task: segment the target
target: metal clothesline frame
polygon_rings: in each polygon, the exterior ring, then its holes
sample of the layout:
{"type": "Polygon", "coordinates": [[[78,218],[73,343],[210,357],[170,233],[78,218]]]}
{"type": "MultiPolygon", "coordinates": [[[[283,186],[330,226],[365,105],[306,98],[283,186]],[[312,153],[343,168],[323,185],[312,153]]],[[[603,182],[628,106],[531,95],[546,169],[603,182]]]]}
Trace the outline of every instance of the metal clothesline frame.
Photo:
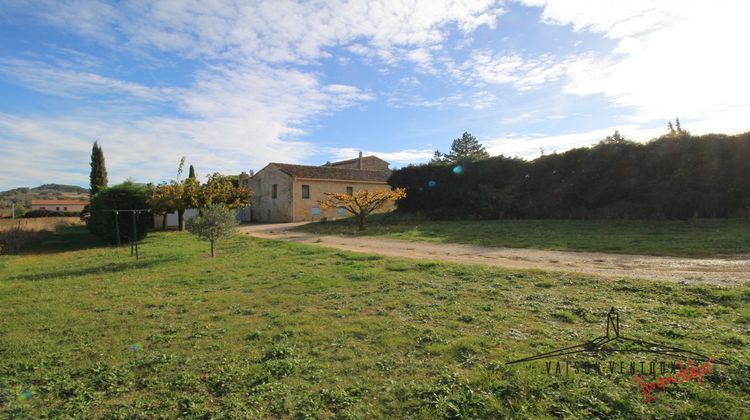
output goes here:
{"type": "Polygon", "coordinates": [[[117,246],[121,246],[119,223],[119,213],[132,213],[133,222],[132,223],[132,235],[130,243],[131,245],[131,256],[135,256],[139,260],[138,244],[137,221],[139,213],[151,213],[152,209],[113,209],[104,211],[109,212],[113,212],[115,216],[115,223],[117,246]]]}

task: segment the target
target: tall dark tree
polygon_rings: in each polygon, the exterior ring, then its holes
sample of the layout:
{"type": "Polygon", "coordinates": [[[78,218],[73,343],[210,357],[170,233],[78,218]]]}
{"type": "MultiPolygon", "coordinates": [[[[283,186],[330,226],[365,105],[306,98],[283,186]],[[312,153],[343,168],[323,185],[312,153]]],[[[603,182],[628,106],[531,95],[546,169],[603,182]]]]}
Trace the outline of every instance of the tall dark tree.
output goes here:
{"type": "Polygon", "coordinates": [[[433,155],[433,157],[430,162],[432,164],[438,164],[445,163],[446,161],[446,157],[447,155],[443,153],[438,150],[436,150],[433,155]]]}
{"type": "Polygon", "coordinates": [[[192,179],[196,179],[196,175],[195,170],[193,166],[194,165],[190,165],[189,170],[189,175],[188,177],[192,179]]]}
{"type": "Polygon", "coordinates": [[[461,138],[454,139],[452,143],[450,153],[444,154],[436,151],[432,160],[431,163],[446,163],[450,164],[462,161],[477,161],[489,158],[490,157],[484,147],[474,136],[467,132],[464,132],[461,138]]]}
{"type": "Polygon", "coordinates": [[[104,155],[101,147],[96,140],[92,148],[91,158],[90,187],[90,196],[92,197],[101,190],[107,187],[108,181],[104,155]]]}

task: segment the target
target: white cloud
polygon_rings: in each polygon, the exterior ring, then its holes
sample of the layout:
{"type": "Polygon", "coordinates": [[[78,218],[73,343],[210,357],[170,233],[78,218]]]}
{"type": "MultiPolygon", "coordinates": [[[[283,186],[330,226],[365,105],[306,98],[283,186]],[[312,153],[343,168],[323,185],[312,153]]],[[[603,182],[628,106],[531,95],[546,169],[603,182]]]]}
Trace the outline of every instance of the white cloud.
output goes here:
{"type": "Polygon", "coordinates": [[[211,118],[231,116],[245,118],[249,121],[253,120],[277,122],[284,125],[296,125],[317,114],[334,111],[362,101],[368,101],[374,98],[373,94],[348,85],[338,84],[323,85],[316,75],[286,68],[274,68],[258,62],[246,65],[214,66],[198,72],[196,85],[185,92],[180,101],[182,110],[193,115],[205,118],[211,118]]]}
{"type": "Polygon", "coordinates": [[[407,164],[419,162],[425,162],[432,158],[434,151],[427,149],[408,149],[392,152],[383,152],[362,150],[354,148],[339,148],[326,150],[337,160],[345,160],[357,156],[360,151],[366,156],[370,155],[374,155],[390,163],[391,168],[399,167],[407,164]]]}
{"type": "Polygon", "coordinates": [[[523,57],[515,52],[501,54],[486,50],[476,50],[471,54],[471,58],[461,66],[464,75],[469,71],[468,81],[477,80],[493,84],[511,84],[517,91],[524,91],[539,88],[552,81],[557,80],[564,75],[566,67],[566,61],[560,61],[550,54],[539,55],[535,57],[523,57]]]}
{"type": "Polygon", "coordinates": [[[540,156],[543,148],[545,154],[561,153],[574,148],[591,146],[611,135],[617,129],[626,139],[644,142],[665,133],[663,129],[644,129],[636,125],[625,125],[623,126],[614,126],[582,132],[570,133],[558,135],[530,134],[509,135],[503,137],[480,140],[490,154],[494,156],[502,154],[506,156],[523,158],[531,160],[540,156]]]}
{"type": "Polygon", "coordinates": [[[543,7],[542,21],[555,24],[572,25],[575,31],[589,30],[602,33],[611,38],[621,38],[629,36],[635,36],[651,30],[656,27],[668,26],[679,18],[679,11],[692,6],[681,0],[635,0],[626,2],[611,0],[590,1],[584,0],[521,0],[525,5],[543,7]]]}
{"type": "Polygon", "coordinates": [[[234,173],[262,167],[270,161],[300,161],[317,151],[316,145],[304,142],[287,140],[256,141],[256,139],[278,138],[288,130],[282,125],[271,126],[261,122],[249,123],[244,118],[220,118],[208,120],[188,120],[164,118],[154,118],[138,120],[108,120],[104,122],[96,119],[70,118],[26,118],[0,114],[0,132],[3,136],[2,149],[3,153],[0,171],[0,190],[23,185],[32,186],[47,182],[88,184],[87,170],[93,141],[98,140],[103,147],[111,183],[117,183],[131,177],[140,182],[157,182],[174,178],[177,164],[181,156],[186,156],[189,163],[194,164],[200,175],[204,176],[211,172],[234,173]]]}
{"type": "MultiPolygon", "coordinates": [[[[438,45],[445,40],[447,27],[451,22],[467,34],[483,25],[494,27],[497,17],[505,13],[496,0],[451,0],[447,1],[417,0],[405,2],[383,1],[351,1],[299,2],[288,0],[241,1],[217,0],[210,2],[179,1],[175,2],[136,0],[124,2],[115,8],[103,1],[48,0],[31,12],[52,23],[109,44],[125,39],[131,47],[147,47],[167,51],[176,51],[189,56],[242,59],[247,57],[268,62],[311,62],[326,56],[325,48],[351,44],[350,51],[367,54],[373,49],[385,55],[397,53],[398,47],[415,48],[438,45]],[[365,47],[359,40],[366,40],[372,47],[365,47]]],[[[410,55],[411,49],[400,53],[410,55]]],[[[14,7],[24,7],[19,1],[14,7]]]]}
{"type": "Polygon", "coordinates": [[[572,59],[566,66],[566,73],[569,80],[564,89],[566,93],[581,95],[603,94],[615,104],[635,111],[629,117],[635,123],[680,117],[686,127],[694,133],[711,131],[738,132],[750,129],[746,117],[750,111],[750,84],[746,83],[746,69],[750,67],[750,56],[742,53],[744,40],[750,39],[750,27],[745,22],[750,13],[750,3],[742,1],[689,2],[673,1],[584,2],[564,0],[532,1],[543,8],[542,19],[547,22],[571,26],[578,31],[586,30],[600,33],[618,42],[616,49],[610,55],[590,54],[572,59]]]}
{"type": "Polygon", "coordinates": [[[3,58],[0,76],[45,94],[87,99],[88,108],[55,117],[1,115],[2,161],[16,162],[0,169],[0,179],[12,186],[26,179],[38,179],[40,166],[60,182],[86,183],[80,171],[87,167],[91,141],[98,138],[104,146],[111,177],[114,181],[132,176],[141,181],[166,179],[171,176],[177,161],[182,154],[204,171],[237,172],[262,166],[269,161],[303,161],[320,151],[310,143],[296,141],[313,119],[376,98],[373,92],[338,82],[322,83],[322,74],[313,67],[331,56],[330,50],[342,46],[356,55],[390,64],[408,62],[430,71],[434,55],[454,27],[466,34],[483,25],[492,26],[503,11],[494,0],[408,1],[357,1],[299,2],[286,0],[242,1],[215,0],[211,2],[130,0],[113,6],[107,2],[92,0],[47,0],[33,4],[11,0],[5,9],[6,17],[30,16],[94,42],[113,53],[142,61],[138,65],[161,64],[175,56],[192,60],[198,66],[188,86],[150,86],[105,76],[101,67],[93,70],[90,62],[3,58]],[[181,116],[146,117],[136,112],[125,113],[102,100],[102,95],[129,101],[134,110],[146,103],[176,110],[181,116]]]}
{"type": "MultiPolygon", "coordinates": [[[[338,47],[345,58],[358,57],[386,76],[403,66],[427,75],[446,74],[452,79],[446,92],[424,95],[432,81],[426,76],[422,82],[407,73],[393,92],[382,94],[391,106],[434,107],[458,106],[482,111],[500,102],[497,86],[510,86],[517,92],[544,92],[540,89],[559,83],[567,95],[601,95],[624,110],[632,132],[639,133],[651,121],[679,117],[691,132],[747,130],[746,116],[750,114],[750,84],[744,82],[750,58],[740,44],[750,37],[750,27],[744,22],[750,14],[750,2],[715,2],[527,0],[523,3],[541,6],[543,22],[601,34],[617,43],[614,51],[570,54],[475,50],[463,64],[454,62],[446,45],[462,45],[461,39],[448,41],[449,34],[460,32],[466,41],[479,26],[494,27],[505,10],[496,0],[331,1],[314,3],[287,0],[231,1],[123,1],[115,7],[106,1],[50,0],[34,3],[12,0],[4,4],[3,17],[32,16],[76,34],[108,50],[97,59],[68,50],[68,60],[37,56],[16,56],[0,60],[0,76],[46,94],[88,99],[88,112],[57,110],[57,117],[0,115],[0,179],[19,181],[18,173],[33,176],[36,167],[44,167],[61,182],[80,182],[82,174],[68,169],[86,167],[92,140],[103,141],[114,179],[132,176],[145,180],[171,177],[176,162],[183,153],[199,167],[227,172],[258,168],[270,160],[303,161],[322,152],[315,145],[297,140],[316,118],[375,99],[377,93],[324,76],[320,65],[338,47]],[[143,66],[182,57],[198,67],[185,85],[168,86],[120,80],[97,61],[109,54],[127,56],[143,66]],[[101,98],[128,101],[134,110],[146,104],[177,111],[175,115],[146,118],[134,111],[130,117],[101,98]]],[[[560,136],[522,135],[490,140],[495,152],[532,156],[543,146],[547,152],[589,143],[614,131],[608,122],[601,130],[560,136]]],[[[381,154],[396,163],[429,158],[431,151],[411,150],[381,154]]],[[[524,108],[499,119],[505,124],[533,121],[535,113],[524,108]]]]}
{"type": "MultiPolygon", "coordinates": [[[[198,73],[196,84],[188,89],[173,89],[170,97],[187,117],[145,117],[141,114],[125,119],[111,109],[55,118],[0,115],[2,161],[14,162],[0,167],[0,179],[9,187],[52,176],[59,182],[87,183],[81,174],[87,167],[91,144],[96,139],[104,145],[111,180],[116,182],[132,176],[141,181],[159,181],[172,177],[176,163],[183,154],[205,174],[209,172],[238,173],[243,170],[258,169],[271,161],[301,162],[319,152],[314,144],[293,140],[297,136],[304,133],[306,123],[314,116],[332,112],[373,98],[372,94],[349,85],[337,84],[324,85],[312,74],[286,69],[279,70],[256,62],[254,66],[214,66],[198,73]]],[[[147,88],[134,85],[125,85],[88,73],[81,77],[79,73],[43,68],[50,76],[45,79],[32,72],[23,75],[25,82],[40,80],[31,86],[50,94],[77,95],[88,92],[115,93],[151,100],[159,99],[147,88]]]]}

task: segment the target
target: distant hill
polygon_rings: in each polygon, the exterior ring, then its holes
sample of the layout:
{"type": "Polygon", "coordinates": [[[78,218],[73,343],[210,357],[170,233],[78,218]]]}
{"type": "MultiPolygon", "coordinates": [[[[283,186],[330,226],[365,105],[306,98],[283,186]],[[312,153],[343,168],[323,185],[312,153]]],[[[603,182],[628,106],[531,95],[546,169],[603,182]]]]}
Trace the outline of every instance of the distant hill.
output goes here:
{"type": "Polygon", "coordinates": [[[45,184],[34,188],[27,188],[25,187],[12,189],[7,191],[0,192],[0,214],[4,210],[10,208],[13,200],[16,200],[17,206],[21,206],[26,209],[30,209],[31,200],[40,199],[64,199],[85,200],[89,200],[89,190],[78,186],[55,184],[45,184]]]}

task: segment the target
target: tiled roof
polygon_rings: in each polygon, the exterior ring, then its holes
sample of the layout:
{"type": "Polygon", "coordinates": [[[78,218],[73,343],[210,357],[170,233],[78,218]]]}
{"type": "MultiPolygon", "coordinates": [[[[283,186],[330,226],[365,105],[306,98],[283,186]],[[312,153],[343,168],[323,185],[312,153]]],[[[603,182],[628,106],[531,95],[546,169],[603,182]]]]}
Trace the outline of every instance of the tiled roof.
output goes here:
{"type": "Polygon", "coordinates": [[[31,205],[82,205],[84,206],[89,204],[89,201],[73,200],[31,200],[31,205]]]}
{"type": "Polygon", "coordinates": [[[294,178],[329,179],[336,180],[364,181],[377,182],[386,182],[390,175],[390,171],[378,171],[342,168],[327,166],[312,166],[277,163],[271,163],[276,166],[283,172],[294,178]]]}
{"type": "MultiPolygon", "coordinates": [[[[360,158],[355,158],[351,159],[341,161],[331,162],[330,162],[323,165],[324,166],[336,166],[354,163],[358,161],[360,158]]],[[[389,163],[381,159],[376,156],[371,155],[369,156],[365,156],[361,158],[364,162],[365,161],[378,161],[386,163],[389,163]]]]}

